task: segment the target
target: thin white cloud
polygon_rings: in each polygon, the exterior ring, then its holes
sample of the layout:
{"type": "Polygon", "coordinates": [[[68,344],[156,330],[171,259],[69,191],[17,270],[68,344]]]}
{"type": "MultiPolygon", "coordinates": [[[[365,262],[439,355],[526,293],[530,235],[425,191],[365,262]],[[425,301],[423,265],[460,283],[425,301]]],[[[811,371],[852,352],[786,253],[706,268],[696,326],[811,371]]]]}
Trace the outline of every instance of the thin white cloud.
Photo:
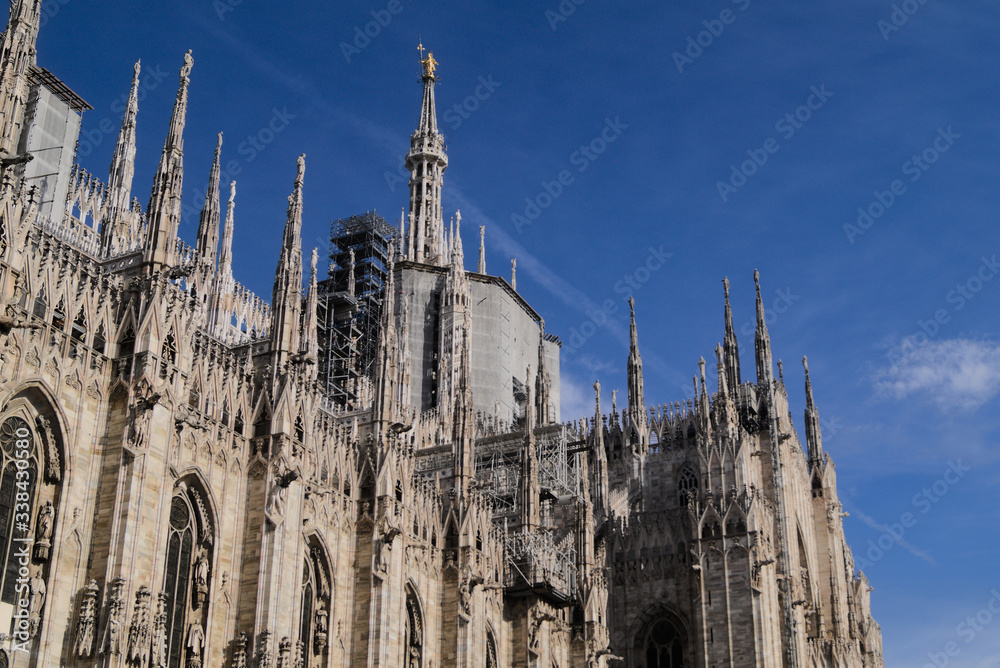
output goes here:
{"type": "Polygon", "coordinates": [[[592,416],[595,410],[594,397],[594,391],[584,383],[579,382],[568,374],[561,374],[560,381],[561,417],[563,422],[577,419],[592,416]]]}
{"type": "Polygon", "coordinates": [[[932,566],[936,566],[937,562],[925,551],[914,546],[898,534],[894,534],[886,525],[878,523],[877,521],[853,506],[851,512],[862,520],[868,526],[889,536],[898,544],[915,556],[921,559],[932,566]]]}
{"type": "Polygon", "coordinates": [[[881,396],[902,399],[914,396],[927,398],[944,410],[957,409],[973,411],[997,395],[1000,390],[1000,344],[989,341],[962,339],[934,341],[912,351],[896,364],[879,370],[873,377],[874,388],[881,396]]]}

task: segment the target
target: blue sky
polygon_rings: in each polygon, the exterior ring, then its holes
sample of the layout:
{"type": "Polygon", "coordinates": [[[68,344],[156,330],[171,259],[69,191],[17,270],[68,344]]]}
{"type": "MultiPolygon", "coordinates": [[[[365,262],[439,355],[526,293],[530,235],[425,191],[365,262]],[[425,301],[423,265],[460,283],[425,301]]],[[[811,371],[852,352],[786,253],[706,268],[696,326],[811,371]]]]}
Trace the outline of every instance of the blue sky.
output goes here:
{"type": "Polygon", "coordinates": [[[629,292],[635,295],[648,402],[685,400],[700,356],[710,360],[723,334],[722,277],[729,275],[745,376],[752,378],[753,269],[760,268],[775,356],[783,359],[795,419],[802,435],[802,355],[808,355],[827,449],[836,462],[849,540],[872,582],[874,614],[883,627],[886,663],[891,666],[941,665],[950,642],[949,666],[995,666],[1000,659],[1000,623],[988,609],[1000,605],[997,492],[1000,372],[997,306],[1000,301],[997,157],[1000,153],[1000,17],[993,3],[936,0],[776,2],[753,0],[666,3],[572,0],[480,6],[476,3],[209,0],[151,3],[45,0],[47,20],[39,41],[39,61],[95,107],[85,115],[79,162],[105,179],[134,61],[141,57],[145,74],[138,118],[139,153],[134,193],[145,206],[169,117],[184,51],[194,54],[185,151],[187,209],[180,233],[192,245],[217,132],[224,131],[223,157],[238,182],[235,261],[236,278],[268,299],[297,155],[306,152],[304,245],[322,246],[330,220],[374,208],[394,222],[407,197],[398,169],[418,118],[420,90],[416,45],[422,40],[439,62],[438,110],[451,161],[445,176],[445,209],[462,209],[466,249],[477,247],[479,224],[487,225],[487,269],[508,276],[510,257],[518,258],[518,288],[563,340],[563,415],[590,413],[593,380],[624,390],[629,292]]]}

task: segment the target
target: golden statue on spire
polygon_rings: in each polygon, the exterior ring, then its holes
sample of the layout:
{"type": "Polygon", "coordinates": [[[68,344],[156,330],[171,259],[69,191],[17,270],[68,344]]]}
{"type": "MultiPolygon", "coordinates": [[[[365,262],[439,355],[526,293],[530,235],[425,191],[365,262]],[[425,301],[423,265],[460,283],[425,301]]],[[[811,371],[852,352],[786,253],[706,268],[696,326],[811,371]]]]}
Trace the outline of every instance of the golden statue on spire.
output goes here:
{"type": "Polygon", "coordinates": [[[420,62],[423,67],[423,76],[428,78],[435,79],[435,70],[438,63],[433,57],[433,52],[429,51],[428,50],[426,58],[423,58],[424,48],[421,42],[418,46],[418,51],[420,52],[421,58],[420,62]]]}

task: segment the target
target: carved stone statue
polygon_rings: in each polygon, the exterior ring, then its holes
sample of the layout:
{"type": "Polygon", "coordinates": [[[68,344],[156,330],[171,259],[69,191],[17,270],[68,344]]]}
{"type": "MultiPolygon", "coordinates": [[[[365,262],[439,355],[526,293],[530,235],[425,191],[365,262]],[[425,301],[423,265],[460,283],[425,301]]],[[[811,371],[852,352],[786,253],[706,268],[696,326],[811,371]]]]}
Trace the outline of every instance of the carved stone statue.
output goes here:
{"type": "Polygon", "coordinates": [[[192,51],[188,50],[184,57],[184,63],[180,71],[180,75],[182,79],[187,79],[189,76],[193,66],[193,62],[192,51]]]}
{"type": "Polygon", "coordinates": [[[233,656],[232,668],[247,668],[247,656],[246,649],[248,642],[248,638],[246,632],[242,632],[236,639],[233,656]]]}
{"type": "Polygon", "coordinates": [[[53,533],[54,507],[51,501],[47,501],[39,510],[38,515],[34,553],[35,559],[39,561],[47,561],[49,557],[49,553],[51,545],[51,540],[53,533]]]}
{"type": "Polygon", "coordinates": [[[303,152],[297,159],[297,169],[296,184],[301,185],[304,179],[305,163],[305,158],[306,156],[303,152]]]}
{"type": "Polygon", "coordinates": [[[200,620],[196,618],[189,627],[186,644],[188,652],[188,668],[201,668],[202,664],[202,656],[205,640],[205,635],[200,620]]]}
{"type": "Polygon", "coordinates": [[[325,608],[325,604],[322,598],[317,600],[317,606],[315,614],[314,639],[317,653],[321,653],[327,644],[328,628],[328,613],[325,608]]]}
{"type": "Polygon", "coordinates": [[[133,448],[138,449],[144,448],[147,444],[148,432],[152,411],[137,406],[135,410],[135,415],[132,427],[132,436],[130,444],[133,448]]]}
{"type": "Polygon", "coordinates": [[[290,656],[291,652],[291,641],[289,637],[285,635],[279,643],[278,654],[278,660],[277,664],[278,668],[291,668],[291,660],[290,656]]]}
{"type": "Polygon", "coordinates": [[[168,604],[168,595],[165,591],[158,594],[156,614],[153,621],[153,626],[151,648],[151,668],[162,668],[166,666],[167,659],[166,652],[166,627],[168,604]]]}
{"type": "Polygon", "coordinates": [[[46,586],[39,568],[29,583],[30,591],[29,614],[29,634],[32,638],[36,636],[41,622],[41,612],[46,596],[46,586]]]}
{"type": "Polygon", "coordinates": [[[194,606],[196,609],[200,608],[208,594],[208,580],[210,567],[207,550],[203,548],[199,552],[199,556],[196,563],[194,571],[194,579],[195,589],[194,606]]]}
{"type": "Polygon", "coordinates": [[[96,580],[92,579],[84,589],[80,609],[74,653],[79,657],[88,657],[92,655],[96,629],[96,620],[97,600],[99,589],[96,580]]]}
{"type": "Polygon", "coordinates": [[[132,620],[129,630],[127,656],[129,661],[143,666],[147,665],[150,651],[150,638],[151,624],[149,607],[151,595],[150,589],[144,585],[137,591],[132,620]]]}
{"type": "Polygon", "coordinates": [[[125,582],[123,578],[116,578],[112,583],[112,592],[109,597],[108,608],[108,619],[102,649],[102,653],[115,656],[122,653],[121,645],[123,640],[124,612],[125,603],[123,593],[125,582]]]}

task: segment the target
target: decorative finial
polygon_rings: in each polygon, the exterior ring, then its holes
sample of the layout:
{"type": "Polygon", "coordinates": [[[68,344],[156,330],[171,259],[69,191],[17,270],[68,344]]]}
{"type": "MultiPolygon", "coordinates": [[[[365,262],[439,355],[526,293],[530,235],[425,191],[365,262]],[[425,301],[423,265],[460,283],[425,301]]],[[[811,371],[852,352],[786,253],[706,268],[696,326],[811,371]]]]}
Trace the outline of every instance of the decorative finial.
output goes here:
{"type": "Polygon", "coordinates": [[[317,269],[318,259],[318,251],[315,247],[312,249],[311,260],[311,272],[314,277],[317,269]]]}
{"type": "Polygon", "coordinates": [[[180,71],[180,78],[186,83],[190,74],[193,64],[192,50],[189,49],[184,56],[184,64],[180,71]]]}
{"type": "Polygon", "coordinates": [[[234,202],[236,194],[236,181],[234,180],[230,182],[230,188],[229,203],[231,204],[234,202]]]}
{"type": "Polygon", "coordinates": [[[301,186],[303,182],[304,178],[305,164],[305,158],[306,156],[303,152],[297,159],[297,174],[295,182],[297,186],[301,186]]]}
{"type": "Polygon", "coordinates": [[[784,382],[783,375],[783,363],[781,359],[778,360],[779,377],[779,381],[782,383],[784,382]]]}
{"type": "Polygon", "coordinates": [[[516,291],[516,268],[517,262],[516,258],[511,258],[511,287],[516,291]]]}
{"type": "Polygon", "coordinates": [[[729,294],[730,284],[728,280],[728,277],[724,277],[723,281],[724,287],[725,296],[728,300],[729,294]]]}
{"type": "Polygon", "coordinates": [[[634,318],[635,309],[634,308],[635,302],[634,297],[630,295],[628,301],[633,318],[634,318]]]}
{"type": "MultiPolygon", "coordinates": [[[[432,51],[427,51],[427,57],[420,61],[423,67],[423,78],[428,79],[435,80],[435,70],[438,64],[438,62],[434,59],[432,51]]],[[[423,54],[423,49],[422,44],[418,48],[421,53],[421,57],[423,54]]]]}

